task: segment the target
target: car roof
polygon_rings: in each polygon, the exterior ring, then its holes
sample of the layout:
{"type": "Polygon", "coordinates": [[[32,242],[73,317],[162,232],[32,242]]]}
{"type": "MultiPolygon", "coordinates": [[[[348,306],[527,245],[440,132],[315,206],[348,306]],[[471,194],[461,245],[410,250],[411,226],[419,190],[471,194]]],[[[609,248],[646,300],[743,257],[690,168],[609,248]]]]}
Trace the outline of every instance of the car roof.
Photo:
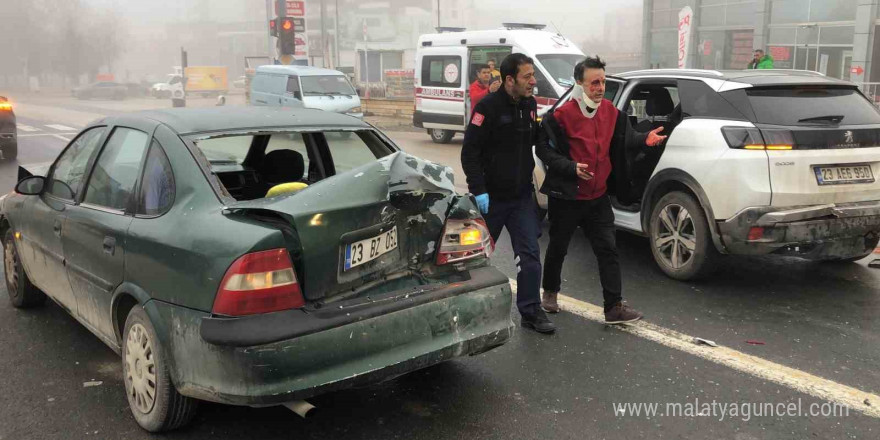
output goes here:
{"type": "Polygon", "coordinates": [[[176,108],[144,111],[126,114],[119,117],[120,121],[129,118],[145,118],[164,124],[181,135],[215,132],[230,132],[279,128],[311,128],[326,127],[360,129],[372,127],[358,118],[337,113],[311,109],[274,107],[206,107],[204,108],[176,108]]]}
{"type": "Polygon", "coordinates": [[[345,76],[342,72],[335,70],[309,66],[281,65],[265,65],[256,67],[256,73],[272,73],[288,75],[288,74],[292,74],[300,76],[326,76],[330,75],[339,76],[345,76]]]}
{"type": "Polygon", "coordinates": [[[614,75],[620,78],[627,79],[639,77],[691,77],[695,79],[728,81],[755,86],[795,85],[800,84],[821,84],[855,86],[854,83],[826,76],[818,72],[803,70],[775,69],[743,70],[724,70],[686,69],[653,69],[626,72],[614,75]]]}

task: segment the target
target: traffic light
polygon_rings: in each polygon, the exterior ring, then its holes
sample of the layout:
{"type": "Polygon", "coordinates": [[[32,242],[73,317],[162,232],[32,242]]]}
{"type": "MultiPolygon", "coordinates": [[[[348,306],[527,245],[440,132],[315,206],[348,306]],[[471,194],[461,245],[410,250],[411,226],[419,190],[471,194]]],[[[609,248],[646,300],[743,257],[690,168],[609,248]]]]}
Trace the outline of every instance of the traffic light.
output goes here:
{"type": "Polygon", "coordinates": [[[275,26],[279,41],[280,53],[283,55],[291,55],[295,53],[295,31],[296,29],[294,19],[290,17],[278,17],[275,26]]]}
{"type": "Polygon", "coordinates": [[[273,19],[269,20],[269,28],[270,36],[275,37],[279,36],[278,35],[277,30],[277,19],[273,19]]]}

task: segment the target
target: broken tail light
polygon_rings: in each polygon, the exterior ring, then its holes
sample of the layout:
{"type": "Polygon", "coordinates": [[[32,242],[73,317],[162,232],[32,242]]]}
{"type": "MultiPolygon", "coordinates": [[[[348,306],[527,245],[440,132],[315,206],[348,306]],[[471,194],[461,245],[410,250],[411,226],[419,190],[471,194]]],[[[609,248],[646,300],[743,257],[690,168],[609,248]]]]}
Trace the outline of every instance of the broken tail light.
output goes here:
{"type": "Polygon", "coordinates": [[[436,259],[436,264],[441,265],[463,261],[479,257],[489,257],[494,249],[494,243],[484,220],[480,219],[456,220],[451,218],[445,224],[436,259]]]}
{"type": "Polygon", "coordinates": [[[220,285],[213,307],[213,313],[219,315],[240,316],[266,313],[303,307],[305,303],[289,254],[284,248],[245,254],[236,260],[227,271],[220,285]]]}

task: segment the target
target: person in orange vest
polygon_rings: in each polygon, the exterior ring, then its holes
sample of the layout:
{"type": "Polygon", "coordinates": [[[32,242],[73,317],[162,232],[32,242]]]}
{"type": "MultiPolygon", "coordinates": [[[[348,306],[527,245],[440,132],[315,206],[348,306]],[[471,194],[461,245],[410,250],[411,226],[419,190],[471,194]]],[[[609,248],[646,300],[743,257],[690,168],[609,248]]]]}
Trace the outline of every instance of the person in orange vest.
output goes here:
{"type": "Polygon", "coordinates": [[[491,77],[490,67],[484,64],[476,65],[477,73],[477,78],[470,86],[469,92],[470,96],[470,112],[473,114],[474,109],[478,102],[489,93],[494,92],[500,87],[500,81],[490,83],[491,77]]]}

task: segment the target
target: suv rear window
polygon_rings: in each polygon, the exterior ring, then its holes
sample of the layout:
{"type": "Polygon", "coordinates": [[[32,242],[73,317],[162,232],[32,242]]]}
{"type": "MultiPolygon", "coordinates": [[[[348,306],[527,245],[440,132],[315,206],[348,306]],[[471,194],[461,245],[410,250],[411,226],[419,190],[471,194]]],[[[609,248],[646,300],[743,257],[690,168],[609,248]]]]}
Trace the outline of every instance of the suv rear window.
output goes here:
{"type": "Polygon", "coordinates": [[[873,104],[854,88],[802,86],[800,87],[778,87],[746,89],[746,93],[759,123],[777,125],[816,126],[841,125],[859,125],[880,124],[880,114],[873,104]]]}

